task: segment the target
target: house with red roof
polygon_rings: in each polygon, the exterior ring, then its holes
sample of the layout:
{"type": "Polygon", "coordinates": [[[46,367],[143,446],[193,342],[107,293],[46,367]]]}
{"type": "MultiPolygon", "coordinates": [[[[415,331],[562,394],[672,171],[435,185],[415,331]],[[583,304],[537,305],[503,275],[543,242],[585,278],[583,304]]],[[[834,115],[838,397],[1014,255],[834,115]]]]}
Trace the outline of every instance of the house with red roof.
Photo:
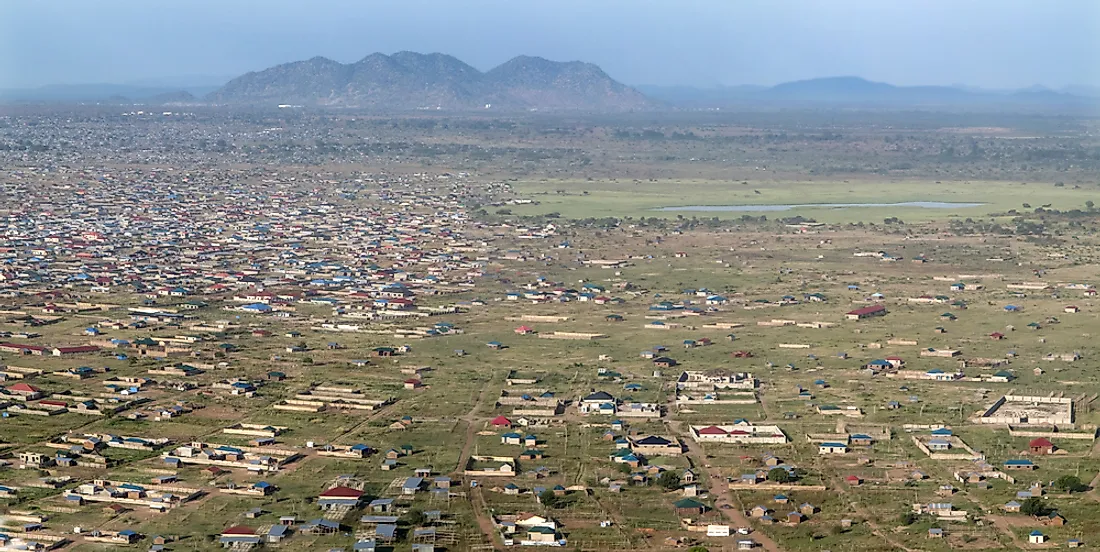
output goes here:
{"type": "Polygon", "coordinates": [[[516,334],[522,335],[526,335],[535,333],[535,329],[525,325],[523,325],[518,327],[514,330],[516,334]]]}
{"type": "Polygon", "coordinates": [[[78,354],[85,354],[99,351],[99,347],[91,345],[87,345],[85,346],[63,347],[56,347],[51,350],[52,356],[64,356],[78,354]]]}
{"type": "Polygon", "coordinates": [[[220,536],[219,542],[226,548],[237,547],[245,547],[258,545],[261,543],[261,539],[252,528],[241,525],[225,528],[220,536]]]}
{"type": "Polygon", "coordinates": [[[18,395],[25,400],[35,400],[43,396],[42,390],[34,386],[27,383],[20,382],[6,388],[7,391],[13,394],[18,395]]]}
{"type": "Polygon", "coordinates": [[[324,510],[329,510],[337,508],[353,508],[359,505],[363,496],[363,491],[344,486],[336,486],[322,492],[319,496],[317,502],[319,507],[324,510]]]}
{"type": "Polygon", "coordinates": [[[690,426],[692,437],[698,442],[711,442],[749,444],[783,444],[787,442],[787,437],[777,425],[754,425],[744,420],[739,420],[731,425],[724,425],[690,426]]]}
{"type": "Polygon", "coordinates": [[[504,416],[498,416],[489,422],[494,427],[505,427],[509,428],[512,427],[512,423],[509,419],[504,416]]]}
{"type": "Polygon", "coordinates": [[[713,426],[704,427],[698,430],[698,434],[703,435],[714,436],[718,436],[727,435],[729,432],[719,427],[711,425],[713,426]]]}
{"type": "Polygon", "coordinates": [[[1055,448],[1054,444],[1046,438],[1040,437],[1029,441],[1029,449],[1032,454],[1041,454],[1045,455],[1052,454],[1055,448]]]}
{"type": "Polygon", "coordinates": [[[415,306],[415,302],[412,300],[404,298],[392,298],[386,300],[385,308],[389,310],[407,310],[411,309],[415,306]]]}
{"type": "Polygon", "coordinates": [[[36,355],[41,356],[47,353],[47,348],[43,346],[14,343],[0,343],[0,352],[28,355],[36,355]]]}
{"type": "Polygon", "coordinates": [[[237,302],[260,303],[269,304],[278,300],[278,296],[273,293],[265,291],[254,291],[234,296],[232,300],[237,302]]]}
{"type": "Polygon", "coordinates": [[[885,306],[880,304],[860,308],[847,312],[846,315],[847,319],[852,320],[859,320],[873,317],[884,316],[887,314],[887,310],[885,306]]]}

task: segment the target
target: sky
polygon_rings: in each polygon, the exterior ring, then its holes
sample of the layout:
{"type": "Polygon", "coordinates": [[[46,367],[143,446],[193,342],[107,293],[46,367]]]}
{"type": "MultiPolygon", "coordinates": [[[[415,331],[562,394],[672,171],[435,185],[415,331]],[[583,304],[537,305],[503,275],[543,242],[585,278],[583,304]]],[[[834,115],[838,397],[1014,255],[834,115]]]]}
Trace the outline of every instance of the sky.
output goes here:
{"type": "Polygon", "coordinates": [[[900,85],[964,85],[991,88],[1013,88],[1040,85],[1056,88],[1073,84],[1100,86],[1100,0],[335,0],[189,0],[178,2],[139,0],[0,0],[0,89],[51,84],[165,82],[194,84],[321,55],[347,64],[374,52],[392,53],[403,50],[448,53],[484,71],[517,55],[536,55],[559,61],[581,60],[595,63],[616,79],[629,84],[704,86],[777,83],[808,78],[852,75],[900,85]]]}

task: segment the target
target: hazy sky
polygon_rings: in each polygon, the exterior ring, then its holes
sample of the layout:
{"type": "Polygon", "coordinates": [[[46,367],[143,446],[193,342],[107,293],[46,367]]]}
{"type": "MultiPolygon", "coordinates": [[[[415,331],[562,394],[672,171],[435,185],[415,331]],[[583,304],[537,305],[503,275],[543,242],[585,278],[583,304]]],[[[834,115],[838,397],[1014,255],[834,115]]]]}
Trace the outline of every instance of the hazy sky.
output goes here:
{"type": "Polygon", "coordinates": [[[404,50],[450,53],[484,71],[518,54],[596,62],[614,78],[630,84],[768,84],[823,76],[856,75],[897,84],[963,84],[987,87],[1083,84],[1100,85],[1100,0],[356,0],[0,0],[0,88],[58,83],[125,82],[185,76],[230,76],[320,54],[347,63],[376,51],[388,53],[404,50]]]}

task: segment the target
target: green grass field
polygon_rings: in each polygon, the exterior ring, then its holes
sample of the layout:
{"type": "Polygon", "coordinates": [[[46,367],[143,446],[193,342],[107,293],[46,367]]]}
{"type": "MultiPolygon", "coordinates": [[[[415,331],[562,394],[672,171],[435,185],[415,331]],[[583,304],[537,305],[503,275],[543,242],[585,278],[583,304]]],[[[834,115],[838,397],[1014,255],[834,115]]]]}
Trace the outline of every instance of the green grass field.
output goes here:
{"type": "Polygon", "coordinates": [[[1094,188],[1057,187],[1052,183],[1035,183],[980,181],[961,182],[900,180],[820,181],[722,181],[708,180],[616,181],[544,180],[513,182],[514,191],[522,198],[537,201],[538,205],[521,205],[509,208],[516,214],[530,215],[557,212],[568,218],[605,217],[646,217],[673,218],[677,216],[726,219],[765,215],[770,219],[801,216],[831,223],[856,222],[880,222],[889,216],[915,222],[946,219],[950,217],[983,217],[990,213],[1004,213],[1011,209],[1024,210],[1023,203],[1036,207],[1049,204],[1052,209],[1085,209],[1085,201],[1098,197],[1094,188]],[[884,207],[824,208],[807,207],[781,211],[755,212],[733,211],[657,211],[663,207],[698,205],[742,205],[854,203],[897,203],[923,201],[985,204],[979,207],[957,208],[884,207]]]}

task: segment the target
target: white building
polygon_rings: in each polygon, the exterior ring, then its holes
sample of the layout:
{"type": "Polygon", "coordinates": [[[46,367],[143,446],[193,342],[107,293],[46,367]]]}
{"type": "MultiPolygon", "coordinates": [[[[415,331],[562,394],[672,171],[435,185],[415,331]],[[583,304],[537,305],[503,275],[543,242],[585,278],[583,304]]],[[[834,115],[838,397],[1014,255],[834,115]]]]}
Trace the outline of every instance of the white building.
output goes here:
{"type": "Polygon", "coordinates": [[[754,425],[746,421],[742,420],[730,425],[696,425],[690,426],[691,436],[698,442],[734,443],[739,444],[782,444],[788,441],[787,437],[777,425],[754,425]]]}

